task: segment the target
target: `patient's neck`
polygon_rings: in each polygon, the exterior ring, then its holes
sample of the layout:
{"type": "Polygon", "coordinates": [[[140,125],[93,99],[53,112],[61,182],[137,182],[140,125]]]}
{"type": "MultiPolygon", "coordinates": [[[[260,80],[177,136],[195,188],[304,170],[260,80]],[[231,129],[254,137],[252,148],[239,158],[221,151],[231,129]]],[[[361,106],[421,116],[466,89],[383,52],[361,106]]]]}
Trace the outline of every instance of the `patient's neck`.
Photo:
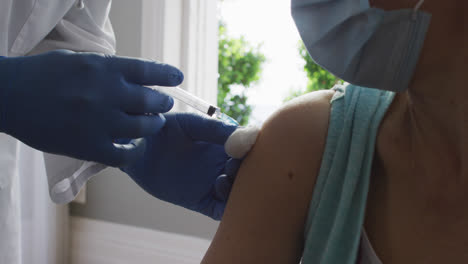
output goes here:
{"type": "MultiPolygon", "coordinates": [[[[467,19],[461,12],[448,9],[442,11],[446,12],[445,16],[439,13],[434,14],[424,46],[423,51],[410,87],[404,94],[399,95],[406,113],[408,130],[412,135],[413,141],[417,141],[422,145],[427,144],[435,146],[431,151],[436,151],[459,158],[462,157],[459,163],[468,165],[468,130],[468,45],[468,26],[467,19]]],[[[467,167],[463,172],[468,173],[467,167]]],[[[418,148],[418,144],[413,147],[418,148]]]]}

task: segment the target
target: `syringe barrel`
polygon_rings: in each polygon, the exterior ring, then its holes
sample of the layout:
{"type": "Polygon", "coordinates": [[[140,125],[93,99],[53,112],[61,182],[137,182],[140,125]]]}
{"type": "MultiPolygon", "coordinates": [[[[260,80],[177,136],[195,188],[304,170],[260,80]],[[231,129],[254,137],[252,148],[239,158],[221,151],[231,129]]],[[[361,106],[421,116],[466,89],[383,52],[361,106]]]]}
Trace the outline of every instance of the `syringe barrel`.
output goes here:
{"type": "Polygon", "coordinates": [[[192,107],[202,112],[211,116],[217,108],[205,101],[200,98],[193,95],[184,90],[179,87],[172,87],[154,86],[150,86],[150,88],[154,89],[175,98],[192,107]]]}

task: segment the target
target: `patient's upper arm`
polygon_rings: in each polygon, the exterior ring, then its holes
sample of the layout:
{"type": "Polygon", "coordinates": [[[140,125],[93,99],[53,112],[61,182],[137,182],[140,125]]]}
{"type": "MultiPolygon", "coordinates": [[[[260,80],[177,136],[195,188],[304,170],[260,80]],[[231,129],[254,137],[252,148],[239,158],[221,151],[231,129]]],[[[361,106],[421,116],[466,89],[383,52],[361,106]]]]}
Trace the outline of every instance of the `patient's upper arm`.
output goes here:
{"type": "Polygon", "coordinates": [[[242,164],[235,183],[222,221],[214,239],[202,263],[221,263],[225,264],[236,263],[248,264],[273,263],[298,263],[302,254],[303,240],[303,234],[308,208],[316,178],[318,174],[325,143],[330,112],[330,101],[333,91],[321,91],[304,96],[289,103],[269,119],[265,124],[252,151],[242,164]]]}

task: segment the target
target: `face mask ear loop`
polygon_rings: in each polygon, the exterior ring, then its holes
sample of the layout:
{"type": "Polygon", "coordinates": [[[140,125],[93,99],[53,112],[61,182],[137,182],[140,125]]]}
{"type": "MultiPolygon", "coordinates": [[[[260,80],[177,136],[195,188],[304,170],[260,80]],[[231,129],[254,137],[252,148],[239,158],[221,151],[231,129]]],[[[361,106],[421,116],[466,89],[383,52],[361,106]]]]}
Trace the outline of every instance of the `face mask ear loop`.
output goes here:
{"type": "Polygon", "coordinates": [[[412,19],[415,20],[417,19],[417,12],[421,7],[423,4],[425,0],[419,0],[419,1],[415,7],[413,11],[412,19]]]}

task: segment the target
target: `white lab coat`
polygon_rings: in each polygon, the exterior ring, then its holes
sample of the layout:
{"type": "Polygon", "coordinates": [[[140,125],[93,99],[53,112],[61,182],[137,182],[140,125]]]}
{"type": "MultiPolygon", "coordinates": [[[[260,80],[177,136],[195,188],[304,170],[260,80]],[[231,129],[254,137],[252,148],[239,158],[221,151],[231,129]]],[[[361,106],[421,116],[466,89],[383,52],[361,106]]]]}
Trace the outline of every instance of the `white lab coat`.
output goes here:
{"type": "MultiPolygon", "coordinates": [[[[35,204],[39,202],[30,196],[35,192],[36,185],[25,187],[27,182],[48,182],[50,196],[56,203],[65,203],[71,201],[85,182],[94,174],[106,167],[102,165],[43,153],[32,149],[11,137],[0,132],[0,263],[10,264],[31,263],[47,263],[47,260],[31,259],[31,256],[25,256],[25,252],[31,250],[35,243],[50,243],[46,241],[28,239],[29,232],[44,232],[35,227],[29,222],[40,221],[34,218],[28,218],[37,211],[35,204]]],[[[56,49],[68,49],[76,51],[91,51],[110,54],[115,53],[115,40],[113,31],[108,17],[110,8],[111,0],[0,0],[0,56],[21,56],[35,54],[56,49]],[[80,2],[84,3],[84,8],[79,7],[80,2]]],[[[44,228],[53,229],[53,223],[44,223],[44,228]]],[[[47,185],[41,184],[37,188],[47,185]]]]}

